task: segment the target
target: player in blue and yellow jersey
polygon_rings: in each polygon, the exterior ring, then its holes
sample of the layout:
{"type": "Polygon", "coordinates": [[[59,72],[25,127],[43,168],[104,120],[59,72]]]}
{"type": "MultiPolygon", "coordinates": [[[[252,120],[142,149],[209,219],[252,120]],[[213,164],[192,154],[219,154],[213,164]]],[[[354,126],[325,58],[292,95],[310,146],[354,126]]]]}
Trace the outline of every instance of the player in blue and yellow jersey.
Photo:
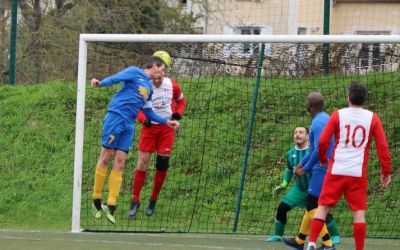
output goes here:
{"type": "MultiPolygon", "coordinates": [[[[307,197],[308,183],[311,176],[307,174],[299,178],[295,177],[293,186],[291,187],[278,206],[275,221],[275,230],[273,235],[266,239],[267,242],[280,241],[284,233],[284,228],[287,221],[287,213],[292,209],[296,207],[304,208],[306,203],[307,197]]],[[[295,145],[287,152],[286,159],[286,167],[283,180],[281,184],[274,188],[273,193],[273,197],[278,190],[286,188],[293,178],[294,168],[309,151],[308,142],[308,130],[303,126],[297,126],[294,131],[294,137],[295,145]]]]}
{"type": "MultiPolygon", "coordinates": [[[[317,92],[312,92],[307,97],[307,111],[311,114],[312,119],[309,136],[310,146],[310,151],[295,168],[295,175],[300,176],[307,174],[312,174],[308,190],[308,195],[306,205],[306,213],[304,214],[298,236],[295,238],[282,238],[283,242],[287,245],[294,247],[294,249],[303,249],[306,238],[309,233],[312,219],[318,206],[318,198],[320,194],[327,169],[327,167],[320,164],[318,160],[318,144],[319,138],[323,130],[329,119],[329,115],[323,111],[323,101],[324,99],[321,93],[317,92]]],[[[331,237],[326,226],[325,225],[320,235],[322,239],[323,243],[322,249],[335,249],[334,243],[332,242],[331,237]]],[[[336,223],[331,215],[327,223],[332,227],[331,232],[332,235],[338,236],[336,227],[336,223]]],[[[329,151],[326,155],[330,155],[333,145],[333,137],[329,151]]]]}
{"type": "Polygon", "coordinates": [[[92,86],[97,87],[109,86],[118,83],[122,83],[120,90],[116,92],[111,101],[103,122],[102,137],[102,148],[100,156],[98,160],[95,173],[93,193],[93,213],[96,218],[101,218],[103,211],[110,222],[115,224],[115,219],[114,215],[117,198],[119,194],[122,181],[122,175],[129,149],[132,143],[134,135],[134,122],[139,111],[143,109],[147,118],[161,124],[165,124],[175,129],[179,127],[179,122],[172,120],[168,120],[157,115],[152,110],[151,98],[153,90],[151,80],[164,76],[165,64],[159,57],[150,57],[147,62],[144,69],[133,66],[127,68],[113,75],[102,80],[92,79],[92,86]],[[108,179],[108,198],[106,204],[102,204],[102,192],[107,174],[108,164],[114,154],[114,164],[108,179]]]}

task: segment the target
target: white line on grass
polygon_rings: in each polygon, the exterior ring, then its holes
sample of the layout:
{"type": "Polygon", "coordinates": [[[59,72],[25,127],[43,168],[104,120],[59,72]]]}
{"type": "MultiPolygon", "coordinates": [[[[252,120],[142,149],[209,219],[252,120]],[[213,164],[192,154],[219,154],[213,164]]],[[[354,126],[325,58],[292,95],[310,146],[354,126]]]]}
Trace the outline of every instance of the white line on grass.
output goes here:
{"type": "MultiPolygon", "coordinates": [[[[163,234],[151,233],[116,233],[116,235],[123,236],[127,235],[134,236],[140,236],[164,238],[177,237],[182,238],[217,239],[215,240],[222,239],[234,240],[249,241],[254,241],[254,237],[238,236],[231,237],[231,235],[217,234],[212,235],[208,234],[200,234],[196,235],[192,234],[173,234],[167,233],[163,234]]],[[[96,242],[111,243],[139,245],[160,246],[167,246],[197,248],[220,249],[243,249],[238,247],[227,247],[207,246],[197,245],[195,244],[191,245],[179,244],[157,243],[135,242],[123,241],[101,240],[88,240],[66,239],[50,239],[56,241],[62,241],[69,240],[67,241],[86,242],[94,243],[96,242]]],[[[400,242],[395,239],[367,239],[366,245],[377,246],[400,246],[400,242]],[[380,242],[373,242],[373,240],[385,241],[386,240],[390,241],[390,243],[380,242]]],[[[42,233],[49,234],[68,235],[72,235],[71,233],[59,231],[49,232],[23,230],[1,229],[0,228],[0,232],[4,232],[33,233],[42,233]]],[[[29,240],[44,241],[49,239],[45,239],[38,237],[24,237],[4,236],[0,236],[0,239],[10,239],[29,240]]],[[[100,234],[105,235],[109,235],[111,234],[88,232],[84,232],[80,235],[96,235],[100,234]]],[[[248,235],[257,237],[259,235],[248,235]]]]}
{"type": "Polygon", "coordinates": [[[208,246],[201,245],[181,244],[179,244],[159,243],[137,242],[118,241],[104,240],[95,240],[73,239],[48,239],[38,238],[26,237],[4,236],[0,236],[0,239],[11,240],[18,240],[39,241],[61,241],[76,242],[97,243],[95,244],[102,243],[118,244],[129,245],[137,245],[158,246],[170,247],[191,248],[216,249],[232,249],[239,250],[243,248],[228,247],[208,246]]]}

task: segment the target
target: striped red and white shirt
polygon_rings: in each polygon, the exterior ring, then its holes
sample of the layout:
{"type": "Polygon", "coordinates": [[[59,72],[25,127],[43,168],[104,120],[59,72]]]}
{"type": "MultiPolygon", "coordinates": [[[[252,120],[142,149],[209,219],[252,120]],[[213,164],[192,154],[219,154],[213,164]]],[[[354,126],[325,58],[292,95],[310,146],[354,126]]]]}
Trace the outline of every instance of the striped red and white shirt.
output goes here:
{"type": "Polygon", "coordinates": [[[321,135],[318,146],[319,150],[318,157],[321,162],[327,162],[327,157],[326,153],[328,149],[331,136],[335,136],[334,148],[331,159],[328,165],[328,172],[334,175],[341,175],[367,178],[368,174],[367,168],[368,164],[368,154],[373,136],[374,137],[379,160],[381,164],[381,173],[385,176],[389,175],[391,171],[391,163],[390,154],[386,137],[379,116],[375,113],[360,107],[349,107],[333,112],[326,126],[321,135]]]}

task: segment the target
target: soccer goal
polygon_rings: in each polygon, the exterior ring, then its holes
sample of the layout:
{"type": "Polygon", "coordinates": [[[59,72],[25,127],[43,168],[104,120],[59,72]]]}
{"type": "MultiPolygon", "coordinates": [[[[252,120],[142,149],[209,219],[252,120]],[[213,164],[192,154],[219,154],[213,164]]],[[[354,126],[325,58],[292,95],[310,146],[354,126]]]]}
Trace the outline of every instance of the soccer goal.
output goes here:
{"type": "MultiPolygon", "coordinates": [[[[302,36],[238,35],[147,35],[81,34],[80,39],[77,96],[75,153],[73,191],[72,232],[90,231],[143,232],[187,232],[272,234],[277,207],[285,192],[272,196],[272,189],[281,182],[286,164],[286,153],[293,145],[293,130],[298,125],[310,125],[310,119],[305,107],[306,95],[312,91],[320,91],[325,97],[325,109],[328,113],[346,106],[346,86],[353,80],[364,82],[369,90],[367,108],[379,113],[386,131],[392,155],[394,174],[398,173],[400,130],[400,36],[302,36]],[[142,206],[135,219],[129,219],[128,214],[132,193],[132,178],[137,160],[138,137],[141,125],[136,123],[135,138],[126,163],[121,191],[117,204],[115,224],[109,224],[105,218],[96,219],[91,215],[93,178],[98,155],[101,149],[101,128],[103,119],[112,96],[119,87],[92,89],[89,82],[92,77],[102,79],[131,65],[142,66],[143,60],[158,50],[165,50],[172,56],[172,65],[165,74],[179,83],[187,100],[187,107],[176,137],[167,180],[157,202],[156,213],[150,217],[144,216],[144,209],[152,188],[154,169],[154,161],[148,171],[146,183],[141,194],[142,206]]],[[[399,200],[400,180],[396,177],[389,189],[384,191],[379,186],[380,168],[375,151],[372,147],[369,168],[369,209],[367,213],[368,236],[399,238],[400,232],[396,224],[399,219],[400,204],[399,200]]],[[[352,234],[352,220],[347,205],[341,201],[333,212],[342,236],[352,234]]],[[[304,209],[293,209],[289,214],[285,234],[296,234],[304,209]]],[[[107,197],[106,186],[103,197],[107,197]]]]}

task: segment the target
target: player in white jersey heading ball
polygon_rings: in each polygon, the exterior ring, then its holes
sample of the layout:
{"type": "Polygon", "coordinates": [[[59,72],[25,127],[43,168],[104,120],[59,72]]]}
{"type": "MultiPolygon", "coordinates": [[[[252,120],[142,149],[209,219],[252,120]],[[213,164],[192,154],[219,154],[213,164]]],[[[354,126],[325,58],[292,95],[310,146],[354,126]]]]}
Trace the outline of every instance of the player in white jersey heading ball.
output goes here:
{"type": "Polygon", "coordinates": [[[362,106],[367,96],[367,89],[365,85],[358,82],[352,82],[348,88],[348,99],[349,107],[333,112],[319,140],[319,152],[318,157],[321,163],[328,165],[328,171],[325,178],[318,204],[319,204],[317,211],[313,219],[309,241],[308,249],[315,249],[315,243],[318,235],[324,223],[326,216],[331,208],[334,207],[343,194],[352,212],[354,224],[353,228],[356,250],[363,250],[366,234],[365,210],[367,209],[368,169],[368,154],[373,136],[374,137],[378,156],[381,166],[381,183],[384,188],[387,188],[391,181],[391,162],[389,149],[385,134],[379,117],[377,114],[362,108],[362,106]],[[328,164],[326,152],[332,135],[335,137],[334,148],[331,159],[328,164]]]}
{"type": "MultiPolygon", "coordinates": [[[[169,166],[169,161],[174,142],[175,130],[165,125],[154,122],[152,122],[141,112],[136,119],[143,124],[142,129],[140,133],[138,163],[133,177],[132,196],[132,203],[128,214],[130,218],[135,216],[140,206],[140,194],[141,190],[144,185],[147,171],[149,167],[152,153],[157,152],[156,165],[156,171],[154,177],[153,188],[145,214],[149,216],[153,215],[158,196],[166,179],[169,166]]],[[[163,76],[152,80],[153,85],[152,106],[154,113],[168,120],[180,120],[183,114],[185,107],[185,99],[180,87],[175,80],[163,76]]],[[[168,68],[171,62],[169,54],[164,51],[157,51],[152,55],[162,59],[168,68]]]]}

